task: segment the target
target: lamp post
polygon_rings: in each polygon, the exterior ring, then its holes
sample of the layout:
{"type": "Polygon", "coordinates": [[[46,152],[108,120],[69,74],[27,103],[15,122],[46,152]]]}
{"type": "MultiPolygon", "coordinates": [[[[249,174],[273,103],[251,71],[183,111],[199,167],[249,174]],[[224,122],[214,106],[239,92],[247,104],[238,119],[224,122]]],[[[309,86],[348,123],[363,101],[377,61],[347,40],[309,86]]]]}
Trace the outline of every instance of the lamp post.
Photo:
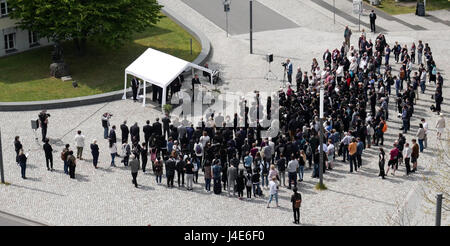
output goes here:
{"type": "Polygon", "coordinates": [[[2,147],[1,138],[1,129],[0,131],[0,172],[1,180],[1,184],[5,184],[4,176],[3,159],[2,147]]]}
{"type": "Polygon", "coordinates": [[[324,188],[323,181],[323,160],[324,162],[323,153],[323,138],[324,136],[323,131],[323,127],[324,107],[324,93],[323,82],[321,79],[320,92],[320,111],[319,115],[320,133],[320,137],[319,135],[320,140],[319,153],[320,157],[319,170],[319,180],[320,178],[319,188],[322,189],[324,188]]]}
{"type": "Polygon", "coordinates": [[[335,18],[336,10],[335,4],[335,0],[333,0],[333,8],[334,6],[333,10],[334,24],[336,24],[335,18]]]}
{"type": "Polygon", "coordinates": [[[228,13],[230,10],[230,2],[227,0],[225,0],[223,3],[224,7],[224,11],[226,15],[226,32],[227,38],[229,34],[228,33],[228,13]]]}
{"type": "Polygon", "coordinates": [[[253,54],[253,45],[252,41],[254,40],[252,40],[253,22],[252,18],[253,10],[252,12],[253,4],[253,0],[251,0],[249,1],[250,7],[250,54],[253,54]]]}

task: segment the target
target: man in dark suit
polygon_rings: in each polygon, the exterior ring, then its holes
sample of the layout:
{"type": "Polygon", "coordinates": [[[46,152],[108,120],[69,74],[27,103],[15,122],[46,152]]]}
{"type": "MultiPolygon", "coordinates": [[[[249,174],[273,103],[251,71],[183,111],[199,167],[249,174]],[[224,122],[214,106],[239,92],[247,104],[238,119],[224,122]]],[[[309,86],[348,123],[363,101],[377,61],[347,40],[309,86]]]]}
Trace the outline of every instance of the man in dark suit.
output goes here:
{"type": "Polygon", "coordinates": [[[136,121],[134,125],[130,127],[130,131],[131,139],[133,144],[140,141],[140,138],[139,127],[137,122],[136,121]]]}
{"type": "Polygon", "coordinates": [[[133,99],[136,103],[137,99],[137,95],[139,86],[139,82],[136,77],[132,77],[134,78],[131,81],[131,85],[133,97],[133,99]]]}
{"type": "Polygon", "coordinates": [[[153,131],[151,124],[150,126],[150,121],[148,120],[147,119],[146,124],[143,128],[145,144],[146,147],[148,147],[151,135],[152,135],[153,131]]]}
{"type": "Polygon", "coordinates": [[[162,117],[163,129],[164,136],[166,139],[166,132],[168,137],[170,134],[169,127],[171,122],[168,114],[167,113],[163,119],[162,117]]]}
{"type": "Polygon", "coordinates": [[[127,122],[128,121],[124,121],[122,125],[120,125],[121,132],[122,138],[122,144],[128,141],[129,129],[127,125],[126,126],[127,122]]]}
{"type": "Polygon", "coordinates": [[[296,79],[297,91],[300,91],[300,86],[302,83],[302,76],[303,74],[300,67],[299,66],[297,70],[296,79]]]}
{"type": "Polygon", "coordinates": [[[194,96],[195,90],[194,92],[195,86],[195,84],[201,84],[197,74],[195,74],[194,78],[192,80],[192,101],[194,101],[194,96]]]}
{"type": "Polygon", "coordinates": [[[369,16],[370,18],[370,23],[371,31],[375,33],[376,31],[375,21],[377,17],[375,12],[373,11],[375,10],[372,10],[369,16]]]}
{"type": "Polygon", "coordinates": [[[161,136],[162,134],[162,126],[160,122],[159,121],[159,117],[158,119],[157,117],[156,122],[153,123],[152,128],[153,128],[153,132],[154,132],[156,136],[161,136]]]}
{"type": "Polygon", "coordinates": [[[114,143],[116,143],[117,142],[115,128],[116,130],[116,126],[114,125],[113,124],[112,128],[109,133],[109,140],[114,143]]]}

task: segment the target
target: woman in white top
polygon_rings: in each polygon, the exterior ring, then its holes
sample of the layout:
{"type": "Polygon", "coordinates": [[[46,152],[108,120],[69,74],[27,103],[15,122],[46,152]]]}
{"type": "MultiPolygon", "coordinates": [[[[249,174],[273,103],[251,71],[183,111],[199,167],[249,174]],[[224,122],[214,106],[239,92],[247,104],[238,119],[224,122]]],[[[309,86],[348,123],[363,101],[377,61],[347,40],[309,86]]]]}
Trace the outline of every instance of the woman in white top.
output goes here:
{"type": "Polygon", "coordinates": [[[117,147],[115,143],[111,141],[110,140],[109,146],[112,160],[111,161],[111,166],[115,167],[116,165],[114,164],[114,160],[117,154],[117,147]]]}
{"type": "Polygon", "coordinates": [[[335,147],[332,142],[332,139],[328,139],[327,152],[327,160],[326,165],[327,169],[332,170],[332,164],[334,156],[335,151],[335,147]]]}
{"type": "Polygon", "coordinates": [[[443,133],[444,133],[445,127],[445,118],[444,118],[442,113],[440,113],[439,118],[436,124],[437,132],[437,136],[439,140],[440,140],[443,133]]]}

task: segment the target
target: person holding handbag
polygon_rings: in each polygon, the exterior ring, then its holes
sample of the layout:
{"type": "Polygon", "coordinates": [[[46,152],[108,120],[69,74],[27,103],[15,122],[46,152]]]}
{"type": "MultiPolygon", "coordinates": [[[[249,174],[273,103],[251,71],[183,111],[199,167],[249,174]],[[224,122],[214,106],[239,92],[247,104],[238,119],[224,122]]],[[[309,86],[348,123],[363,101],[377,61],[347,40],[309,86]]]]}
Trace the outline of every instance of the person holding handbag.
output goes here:
{"type": "Polygon", "coordinates": [[[300,210],[302,199],[301,195],[298,191],[297,187],[294,187],[293,190],[294,194],[291,196],[292,208],[293,206],[294,219],[293,223],[295,224],[299,224],[300,222],[300,210]]]}

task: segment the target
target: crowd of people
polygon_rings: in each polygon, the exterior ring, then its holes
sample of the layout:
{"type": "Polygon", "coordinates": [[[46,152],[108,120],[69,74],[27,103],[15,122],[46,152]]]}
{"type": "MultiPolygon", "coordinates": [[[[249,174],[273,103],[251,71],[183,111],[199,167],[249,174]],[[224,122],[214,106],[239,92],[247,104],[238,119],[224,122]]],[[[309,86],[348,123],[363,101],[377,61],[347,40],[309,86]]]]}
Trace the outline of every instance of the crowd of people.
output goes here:
{"type": "MultiPolygon", "coordinates": [[[[445,128],[445,120],[441,113],[443,78],[437,70],[430,47],[427,43],[414,43],[408,48],[407,44],[401,45],[396,41],[392,49],[382,33],[372,42],[363,31],[356,46],[350,44],[351,30],[346,27],[342,46],[331,51],[327,50],[323,55],[321,63],[314,57],[310,69],[303,70],[299,67],[293,83],[268,98],[264,106],[258,92],[252,102],[244,99],[241,110],[235,114],[232,121],[224,122],[223,116],[211,113],[196,126],[191,122],[174,120],[167,114],[161,119],[157,118],[153,123],[147,120],[141,131],[137,122],[128,127],[126,120],[120,125],[121,143],[117,143],[117,127],[110,124],[111,112],[102,115],[103,136],[108,141],[111,158],[110,167],[117,166],[116,157],[121,157],[124,166],[130,166],[135,187],[139,187],[137,179],[138,170],[153,173],[158,184],[162,183],[163,173],[168,187],[173,188],[176,176],[178,188],[184,186],[191,192],[199,184],[199,172],[203,173],[205,191],[219,194],[224,190],[242,200],[246,190],[246,198],[263,197],[263,190],[267,190],[267,208],[274,198],[278,207],[278,192],[281,185],[295,191],[291,198],[296,223],[300,222],[297,214],[301,203],[301,196],[298,192],[298,183],[304,181],[305,169],[312,169],[312,178],[319,178],[319,168],[323,165],[323,173],[332,171],[339,157],[345,162],[349,162],[349,173],[356,172],[365,165],[362,158],[366,149],[377,145],[379,152],[379,176],[385,179],[390,171],[393,176],[400,165],[405,164],[407,175],[416,172],[420,154],[426,149],[430,128],[423,117],[416,135],[408,140],[406,135],[411,129],[411,118],[415,116],[415,105],[430,86],[436,85],[434,96],[435,103],[430,109],[440,115],[436,126],[439,139],[445,128]],[[275,137],[263,137],[261,132],[266,129],[260,122],[269,121],[273,111],[277,111],[279,118],[279,134],[275,137]],[[398,139],[385,145],[384,135],[389,128],[389,120],[396,117],[401,118],[402,124],[398,139]],[[319,122],[319,93],[321,86],[325,92],[323,126],[319,122]],[[395,64],[400,64],[399,73],[393,71],[390,53],[394,53],[395,64]],[[395,103],[399,114],[389,115],[389,103],[395,103]],[[320,128],[324,131],[323,144],[320,148],[320,128]],[[390,148],[388,158],[384,147],[390,148]],[[151,168],[146,168],[150,160],[151,168]]],[[[77,159],[82,160],[85,138],[79,130],[74,139],[77,152],[76,158],[68,143],[61,153],[65,173],[74,179],[77,159]]],[[[44,112],[39,115],[43,134],[44,148],[48,171],[53,171],[53,150],[45,136],[49,115],[44,112]]],[[[22,177],[25,178],[26,159],[18,136],[15,140],[17,161],[22,167],[22,177]]],[[[94,168],[97,168],[100,149],[95,138],[90,145],[94,168]]],[[[292,67],[291,60],[287,60],[288,67],[292,67]]]]}

